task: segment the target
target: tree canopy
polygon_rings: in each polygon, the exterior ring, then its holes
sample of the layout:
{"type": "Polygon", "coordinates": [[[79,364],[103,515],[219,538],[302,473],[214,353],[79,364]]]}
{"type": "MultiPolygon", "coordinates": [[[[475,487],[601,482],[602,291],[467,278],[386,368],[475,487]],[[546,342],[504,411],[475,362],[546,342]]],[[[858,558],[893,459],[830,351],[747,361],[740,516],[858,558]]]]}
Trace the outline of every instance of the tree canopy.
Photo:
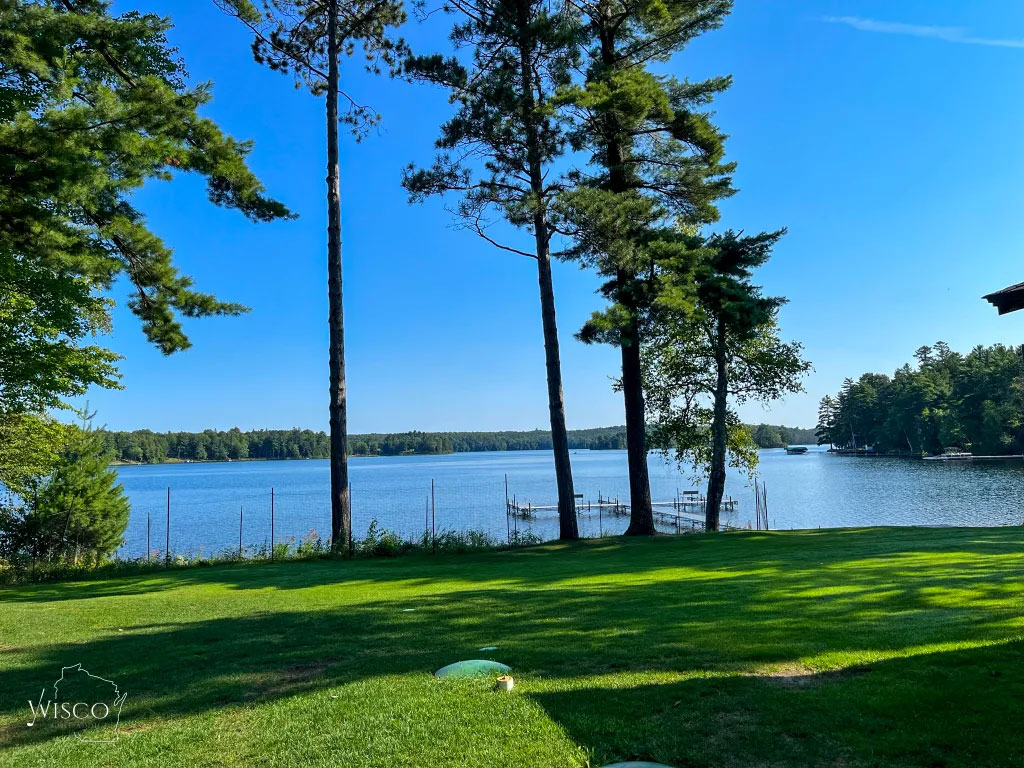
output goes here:
{"type": "Polygon", "coordinates": [[[211,84],[188,85],[184,64],[165,38],[171,22],[156,15],[128,12],[115,17],[104,0],[4,0],[0,6],[0,211],[0,410],[37,410],[60,405],[63,398],[84,393],[90,385],[117,387],[116,355],[87,340],[111,329],[109,288],[121,276],[131,284],[130,310],[139,318],[147,338],[167,355],[190,346],[180,318],[244,312],[245,307],[196,290],[190,277],[177,270],[171,252],[131,201],[131,194],[150,180],[170,180],[178,172],[204,175],[212,204],[236,209],[255,222],[290,216],[284,205],[270,198],[245,162],[253,144],[230,137],[198,110],[211,99],[211,84]]]}

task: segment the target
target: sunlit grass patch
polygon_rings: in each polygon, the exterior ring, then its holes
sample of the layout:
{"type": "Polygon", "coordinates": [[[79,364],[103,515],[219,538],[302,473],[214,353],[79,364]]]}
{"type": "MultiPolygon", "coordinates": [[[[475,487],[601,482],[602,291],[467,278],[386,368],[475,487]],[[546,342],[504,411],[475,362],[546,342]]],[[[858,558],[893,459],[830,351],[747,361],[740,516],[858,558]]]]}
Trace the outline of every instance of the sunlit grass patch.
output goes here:
{"type": "Polygon", "coordinates": [[[3,765],[460,766],[596,766],[627,759],[653,760],[679,766],[1017,766],[1022,758],[1016,726],[1022,716],[1024,611],[1024,530],[1008,529],[893,529],[701,535],[640,541],[617,539],[497,553],[348,562],[320,561],[185,570],[76,583],[0,589],[0,761],[3,765]],[[42,727],[26,728],[27,702],[59,675],[61,666],[79,662],[129,691],[119,743],[87,746],[42,727]],[[454,661],[484,657],[512,665],[513,692],[494,693],[491,680],[436,680],[431,672],[454,661]]]}

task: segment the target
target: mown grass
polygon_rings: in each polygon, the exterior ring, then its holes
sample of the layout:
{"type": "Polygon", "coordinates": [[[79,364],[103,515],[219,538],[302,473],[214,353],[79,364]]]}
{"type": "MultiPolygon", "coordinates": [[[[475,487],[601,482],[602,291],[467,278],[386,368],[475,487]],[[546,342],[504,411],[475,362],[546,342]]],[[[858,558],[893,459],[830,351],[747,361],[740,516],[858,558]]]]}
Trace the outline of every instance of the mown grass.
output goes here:
{"type": "Polygon", "coordinates": [[[586,766],[639,758],[681,766],[1020,766],[1024,760],[1019,732],[1024,708],[1024,529],[905,529],[748,533],[603,540],[496,553],[367,561],[322,561],[197,569],[100,581],[0,589],[0,765],[211,766],[586,766]],[[86,744],[48,724],[27,728],[28,703],[68,665],[78,663],[128,690],[118,744],[86,744]],[[489,656],[512,665],[517,687],[511,694],[492,693],[489,680],[435,680],[430,672],[454,660],[489,656]]]}

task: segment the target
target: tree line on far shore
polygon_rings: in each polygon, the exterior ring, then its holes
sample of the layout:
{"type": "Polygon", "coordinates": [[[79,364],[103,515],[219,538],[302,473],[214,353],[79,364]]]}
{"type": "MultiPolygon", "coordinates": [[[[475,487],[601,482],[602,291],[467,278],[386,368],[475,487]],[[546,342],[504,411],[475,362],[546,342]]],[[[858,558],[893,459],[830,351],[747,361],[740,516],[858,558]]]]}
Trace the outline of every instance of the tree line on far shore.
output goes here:
{"type": "Polygon", "coordinates": [[[980,455],[1003,455],[1024,453],[1024,347],[978,346],[966,354],[954,352],[943,341],[916,350],[916,366],[904,365],[892,374],[864,373],[858,380],[846,379],[839,394],[823,398],[819,407],[818,442],[842,449],[870,448],[877,452],[914,455],[933,454],[956,448],[980,455]]]}
{"type": "MultiPolygon", "coordinates": [[[[177,432],[159,433],[147,430],[100,432],[106,452],[119,461],[131,463],[163,463],[169,461],[200,461],[304,459],[328,459],[330,451],[329,435],[307,429],[241,431],[233,428],[227,431],[177,432]]],[[[539,429],[527,431],[467,432],[422,432],[353,434],[349,436],[350,454],[357,456],[419,455],[485,451],[552,450],[551,432],[539,429]]],[[[625,449],[625,426],[568,430],[568,440],[571,450],[625,449]]],[[[746,426],[758,448],[776,448],[787,444],[814,443],[814,430],[760,424],[746,426]]]]}

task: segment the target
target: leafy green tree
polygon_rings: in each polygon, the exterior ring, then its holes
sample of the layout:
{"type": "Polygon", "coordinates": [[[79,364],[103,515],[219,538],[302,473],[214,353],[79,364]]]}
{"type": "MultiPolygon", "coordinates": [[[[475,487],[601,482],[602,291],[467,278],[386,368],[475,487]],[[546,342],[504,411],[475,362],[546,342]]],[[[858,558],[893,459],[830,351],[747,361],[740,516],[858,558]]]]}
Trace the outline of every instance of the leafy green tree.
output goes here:
{"type": "Polygon", "coordinates": [[[695,0],[683,3],[627,2],[620,0],[574,0],[585,21],[585,82],[562,93],[562,101],[575,118],[574,147],[589,155],[589,162],[571,177],[577,184],[559,196],[560,226],[576,243],[563,254],[597,270],[607,280],[601,292],[613,305],[580,334],[583,340],[613,343],[621,350],[622,375],[618,385],[624,397],[630,488],[631,520],[626,534],[646,535],[655,533],[648,476],[645,412],[641,355],[645,317],[651,306],[654,265],[660,251],[680,248],[678,225],[692,226],[714,221],[718,217],[715,201],[730,194],[731,164],[723,162],[724,138],[705,109],[715,95],[729,86],[728,77],[695,82],[683,81],[651,71],[649,64],[668,60],[699,35],[720,25],[730,6],[729,0],[695,0]]]}
{"type": "Polygon", "coordinates": [[[117,482],[117,472],[109,467],[112,456],[106,449],[101,433],[85,425],[65,427],[65,441],[54,471],[40,482],[27,503],[28,512],[22,521],[20,550],[36,557],[54,558],[58,557],[78,563],[83,558],[92,561],[101,560],[112,553],[120,546],[129,518],[130,506],[121,486],[117,482]]]}
{"type": "Polygon", "coordinates": [[[783,436],[780,428],[764,424],[758,424],[752,433],[752,437],[756,445],[761,448],[778,448],[786,445],[787,441],[783,436]]]}
{"type": "Polygon", "coordinates": [[[211,203],[236,209],[255,222],[288,217],[287,208],[266,196],[262,185],[245,164],[252,143],[232,139],[197,111],[212,98],[209,84],[188,87],[183,63],[164,38],[170,22],[153,14],[127,13],[115,17],[104,0],[4,0],[0,5],[0,295],[0,411],[36,411],[60,405],[63,398],[83,394],[89,386],[118,387],[115,353],[85,341],[109,330],[111,302],[106,293],[120,276],[132,286],[131,311],[141,320],[146,337],[167,355],[190,346],[179,318],[242,313],[246,308],[194,290],[192,279],[176,270],[171,253],[131,202],[132,193],[151,179],[169,180],[180,172],[205,176],[211,203]]]}
{"type": "Polygon", "coordinates": [[[28,494],[35,481],[51,472],[56,464],[59,449],[63,439],[64,425],[45,415],[11,412],[0,412],[0,507],[16,502],[16,497],[28,494]]]}
{"type": "Polygon", "coordinates": [[[445,59],[437,55],[410,58],[405,71],[413,78],[445,86],[459,107],[455,115],[442,126],[438,147],[442,150],[431,169],[408,169],[402,182],[416,201],[428,195],[456,192],[462,196],[455,213],[459,221],[502,250],[534,259],[537,263],[546,368],[549,411],[557,487],[561,539],[579,538],[566,425],[552,276],[550,206],[564,182],[552,169],[552,164],[564,151],[566,139],[552,102],[555,94],[569,85],[578,59],[579,26],[566,6],[544,0],[449,0],[444,7],[460,17],[450,36],[457,48],[472,47],[472,63],[468,68],[456,58],[445,59]],[[499,242],[487,230],[487,211],[496,210],[512,225],[532,231],[533,245],[527,250],[499,242]]]}
{"type": "Polygon", "coordinates": [[[801,358],[801,345],[779,340],[776,318],[783,299],[763,296],[759,288],[751,283],[752,270],[766,262],[782,231],[744,237],[731,231],[706,239],[696,271],[688,254],[678,265],[675,258],[662,262],[660,277],[665,287],[658,299],[657,321],[644,346],[646,388],[651,394],[649,409],[657,444],[664,449],[674,446],[679,458],[690,459],[707,470],[709,477],[706,508],[706,530],[718,530],[730,448],[739,465],[752,469],[758,462],[752,439],[730,407],[730,400],[740,404],[751,399],[766,403],[802,389],[801,380],[811,366],[801,358]],[[688,298],[695,279],[696,306],[688,298]]]}
{"type": "Polygon", "coordinates": [[[381,117],[340,89],[341,59],[353,56],[357,49],[364,55],[367,71],[380,72],[384,66],[397,75],[407,47],[391,33],[406,21],[401,0],[262,0],[262,13],[251,0],[214,0],[219,7],[240,20],[254,32],[253,52],[256,60],[275,70],[294,75],[297,86],[305,85],[313,95],[326,97],[327,199],[328,228],[327,257],[329,312],[329,340],[332,538],[335,548],[348,541],[351,528],[351,504],[348,474],[347,396],[344,343],[340,176],[338,122],[349,123],[358,138],[381,117]],[[347,101],[349,108],[345,114],[339,114],[339,96],[347,101]]]}

